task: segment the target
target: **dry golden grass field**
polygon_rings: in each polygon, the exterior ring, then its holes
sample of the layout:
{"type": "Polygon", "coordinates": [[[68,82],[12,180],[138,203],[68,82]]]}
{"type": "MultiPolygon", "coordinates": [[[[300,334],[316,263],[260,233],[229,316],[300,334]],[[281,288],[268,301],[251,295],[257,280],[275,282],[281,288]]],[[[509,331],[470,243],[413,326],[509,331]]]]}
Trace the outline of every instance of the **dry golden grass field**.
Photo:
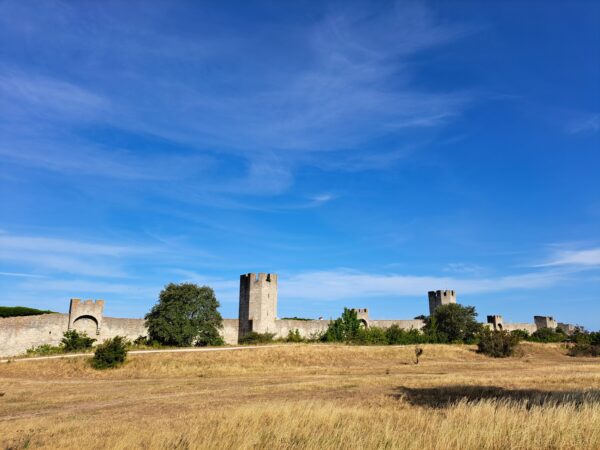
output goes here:
{"type": "Polygon", "coordinates": [[[587,358],[569,358],[559,344],[523,344],[521,357],[496,360],[476,354],[471,346],[426,345],[419,365],[413,364],[414,348],[294,345],[224,352],[131,355],[125,367],[100,372],[90,368],[85,358],[20,362],[0,364],[0,448],[123,449],[197,448],[224,449],[335,449],[339,448],[478,449],[543,449],[600,448],[600,361],[587,358]]]}

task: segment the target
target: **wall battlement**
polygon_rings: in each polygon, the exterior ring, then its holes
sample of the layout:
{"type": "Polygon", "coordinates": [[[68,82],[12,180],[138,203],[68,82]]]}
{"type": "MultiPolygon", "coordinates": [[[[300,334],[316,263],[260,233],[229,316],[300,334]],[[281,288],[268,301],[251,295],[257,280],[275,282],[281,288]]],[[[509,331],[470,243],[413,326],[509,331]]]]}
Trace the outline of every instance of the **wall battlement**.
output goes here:
{"type": "Polygon", "coordinates": [[[358,319],[361,320],[365,320],[365,321],[369,319],[369,315],[368,310],[367,308],[353,308],[352,311],[356,312],[357,316],[358,319]]]}

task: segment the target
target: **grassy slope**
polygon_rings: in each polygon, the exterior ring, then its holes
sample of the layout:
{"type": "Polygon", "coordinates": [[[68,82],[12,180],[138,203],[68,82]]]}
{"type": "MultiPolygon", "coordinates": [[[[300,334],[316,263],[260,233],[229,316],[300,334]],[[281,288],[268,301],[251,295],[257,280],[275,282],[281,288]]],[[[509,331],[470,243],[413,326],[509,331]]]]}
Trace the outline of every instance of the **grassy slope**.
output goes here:
{"type": "Polygon", "coordinates": [[[46,310],[41,310],[27,307],[19,306],[11,306],[13,307],[5,306],[0,306],[0,318],[12,317],[27,316],[33,315],[50,314],[55,312],[46,310]]]}
{"type": "Polygon", "coordinates": [[[600,360],[567,358],[560,345],[525,344],[522,357],[498,361],[475,354],[471,347],[426,345],[420,365],[412,364],[413,347],[294,346],[232,352],[132,356],[129,363],[121,369],[100,372],[91,370],[83,359],[13,363],[0,366],[0,428],[0,446],[29,446],[55,448],[281,448],[472,448],[600,448],[600,360]]]}

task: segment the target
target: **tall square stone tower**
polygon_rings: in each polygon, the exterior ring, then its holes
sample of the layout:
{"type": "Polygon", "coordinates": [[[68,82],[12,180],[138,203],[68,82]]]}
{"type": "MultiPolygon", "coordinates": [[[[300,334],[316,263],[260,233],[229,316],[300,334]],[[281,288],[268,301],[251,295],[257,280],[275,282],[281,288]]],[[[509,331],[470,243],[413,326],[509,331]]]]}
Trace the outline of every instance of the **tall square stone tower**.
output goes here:
{"type": "Polygon", "coordinates": [[[456,303],[456,294],[454,290],[439,290],[435,291],[428,291],[429,307],[429,311],[431,316],[436,308],[440,306],[452,303],[456,303]]]}
{"type": "Polygon", "coordinates": [[[276,333],[275,324],[277,312],[277,274],[265,273],[248,273],[240,276],[239,317],[239,338],[252,331],[263,333],[267,332],[276,333]]]}

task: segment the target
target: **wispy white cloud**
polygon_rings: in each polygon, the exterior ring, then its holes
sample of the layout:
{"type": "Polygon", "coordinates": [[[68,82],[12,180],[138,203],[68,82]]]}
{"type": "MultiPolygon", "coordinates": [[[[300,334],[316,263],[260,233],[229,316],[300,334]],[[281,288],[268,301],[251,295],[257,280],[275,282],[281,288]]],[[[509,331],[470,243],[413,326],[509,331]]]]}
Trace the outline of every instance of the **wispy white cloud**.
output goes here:
{"type": "Polygon", "coordinates": [[[44,278],[44,276],[35,274],[27,273],[6,272],[0,272],[0,276],[12,277],[23,278],[44,278]]]}
{"type": "Polygon", "coordinates": [[[320,204],[328,202],[335,199],[336,197],[337,196],[330,193],[322,193],[311,198],[311,200],[317,204],[320,204]]]}
{"type": "MultiPolygon", "coordinates": [[[[218,36],[200,31],[192,38],[160,29],[159,21],[164,12],[157,4],[131,24],[131,14],[114,4],[109,21],[101,7],[95,15],[74,5],[49,8],[42,13],[22,16],[28,27],[14,26],[27,9],[12,1],[3,5],[6,15],[18,18],[5,24],[17,39],[25,33],[29,42],[37,43],[46,68],[43,76],[28,68],[11,69],[1,81],[0,104],[12,114],[4,115],[0,153],[14,162],[63,173],[145,180],[164,179],[181,171],[191,176],[175,177],[172,189],[190,191],[189,200],[208,202],[215,196],[279,195],[293,187],[295,170],[303,165],[323,166],[322,152],[339,152],[326,165],[332,169],[384,169],[402,158],[407,151],[381,148],[378,156],[360,148],[377,137],[415,129],[440,127],[458,115],[474,100],[472,92],[433,92],[416,85],[413,59],[418,53],[444,46],[470,33],[469,29],[440,22],[424,4],[403,2],[388,8],[343,8],[315,23],[305,23],[291,29],[285,45],[273,36],[281,32],[280,28],[267,29],[248,37],[231,31],[218,36]],[[191,151],[186,157],[169,152],[157,156],[136,149],[131,151],[103,147],[88,137],[75,139],[72,135],[91,120],[95,124],[174,141],[191,151]],[[247,162],[245,173],[230,173],[216,166],[207,174],[206,161],[191,154],[205,154],[208,150],[214,158],[240,158],[247,162]],[[61,63],[70,51],[82,56],[77,65],[71,66],[67,77],[61,63]],[[241,59],[240,54],[266,53],[271,63],[267,65],[241,59]],[[47,44],[46,29],[54,23],[53,45],[47,44]],[[289,62],[290,42],[299,57],[289,62]]],[[[212,204],[236,204],[218,200],[212,204]]]]}
{"type": "Polygon", "coordinates": [[[600,131],[600,114],[591,114],[587,115],[582,115],[576,119],[573,120],[567,125],[566,129],[567,133],[572,134],[588,134],[595,133],[600,131]]]}
{"type": "Polygon", "coordinates": [[[494,292],[500,292],[519,289],[532,289],[548,287],[556,284],[565,279],[565,275],[555,272],[544,272],[505,276],[493,278],[469,278],[422,276],[395,274],[376,274],[339,269],[338,270],[309,272],[291,276],[287,279],[280,277],[280,297],[285,298],[312,300],[332,300],[370,298],[386,296],[390,297],[421,296],[430,290],[445,289],[453,289],[462,294],[470,294],[494,292]]]}
{"type": "Polygon", "coordinates": [[[226,279],[212,275],[199,273],[191,270],[183,269],[171,269],[169,272],[174,274],[178,277],[180,282],[189,282],[204,285],[208,285],[219,291],[233,291],[237,292],[239,289],[239,279],[226,279]]]}
{"type": "Polygon", "coordinates": [[[53,292],[66,293],[67,297],[85,297],[97,298],[109,294],[115,294],[127,298],[134,298],[155,299],[162,286],[151,286],[135,284],[103,282],[86,279],[62,280],[64,279],[49,279],[44,281],[26,282],[19,285],[18,289],[23,292],[53,292]]]}
{"type": "Polygon", "coordinates": [[[11,264],[24,265],[30,268],[52,273],[73,274],[97,277],[123,277],[127,275],[123,267],[126,259],[130,257],[139,257],[150,252],[157,252],[157,248],[127,245],[115,245],[46,237],[14,235],[3,232],[0,236],[0,261],[11,264]]]}
{"type": "Polygon", "coordinates": [[[448,263],[443,269],[444,272],[463,274],[473,274],[482,272],[485,269],[479,265],[475,264],[465,263],[448,263]]]}
{"type": "Polygon", "coordinates": [[[4,112],[11,115],[14,119],[26,114],[39,117],[44,115],[53,120],[59,118],[81,120],[90,119],[109,107],[109,102],[106,98],[76,84],[53,78],[30,75],[22,72],[6,70],[0,76],[0,99],[4,112]]]}
{"type": "Polygon", "coordinates": [[[574,250],[559,250],[545,262],[537,265],[538,267],[559,266],[568,266],[591,267],[600,266],[600,248],[590,248],[592,249],[574,250]]]}
{"type": "Polygon", "coordinates": [[[52,238],[36,236],[30,236],[14,235],[6,233],[0,233],[0,246],[5,250],[32,251],[44,253],[46,252],[57,253],[74,253],[82,255],[111,256],[119,256],[127,254],[144,253],[151,249],[138,247],[121,245],[115,245],[71,240],[60,238],[52,238]]]}

